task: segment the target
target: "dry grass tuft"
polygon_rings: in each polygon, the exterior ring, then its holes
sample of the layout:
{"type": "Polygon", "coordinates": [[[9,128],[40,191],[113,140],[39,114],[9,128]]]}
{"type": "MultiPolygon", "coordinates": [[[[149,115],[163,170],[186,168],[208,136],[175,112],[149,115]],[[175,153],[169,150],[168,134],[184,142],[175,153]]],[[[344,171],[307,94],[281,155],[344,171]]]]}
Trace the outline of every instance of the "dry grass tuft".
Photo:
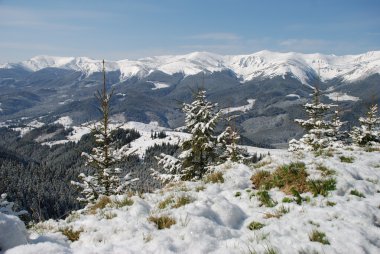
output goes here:
{"type": "Polygon", "coordinates": [[[83,232],[83,230],[82,229],[78,230],[73,230],[73,228],[71,227],[66,227],[64,228],[59,230],[61,233],[67,237],[67,239],[73,242],[79,240],[81,232],[83,232]]]}
{"type": "Polygon", "coordinates": [[[148,220],[156,224],[157,228],[160,230],[167,228],[169,228],[176,223],[175,219],[171,217],[163,215],[158,217],[152,216],[149,217],[148,220]]]}
{"type": "Polygon", "coordinates": [[[104,209],[107,205],[112,203],[112,200],[107,196],[102,196],[95,204],[89,207],[88,213],[91,214],[96,214],[96,211],[99,209],[104,209]]]}
{"type": "Polygon", "coordinates": [[[224,183],[224,178],[222,172],[213,172],[215,173],[211,173],[207,175],[204,181],[206,182],[204,183],[224,183]]]}

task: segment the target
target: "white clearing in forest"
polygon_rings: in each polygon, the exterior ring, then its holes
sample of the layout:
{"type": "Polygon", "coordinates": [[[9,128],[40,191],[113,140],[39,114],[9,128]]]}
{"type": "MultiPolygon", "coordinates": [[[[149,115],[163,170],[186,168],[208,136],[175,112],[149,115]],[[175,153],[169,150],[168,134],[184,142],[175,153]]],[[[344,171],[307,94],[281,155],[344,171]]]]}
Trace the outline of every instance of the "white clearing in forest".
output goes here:
{"type": "Polygon", "coordinates": [[[33,120],[33,121],[27,124],[26,125],[25,127],[21,127],[11,128],[15,131],[19,131],[20,132],[20,136],[24,136],[27,133],[34,129],[39,128],[45,125],[43,124],[45,123],[40,122],[36,120],[33,120]]]}
{"type": "Polygon", "coordinates": [[[255,99],[247,99],[248,104],[246,105],[241,106],[237,107],[233,107],[227,108],[222,109],[221,112],[223,114],[227,114],[233,112],[239,111],[244,112],[248,111],[253,108],[254,102],[255,104],[255,99]]]}
{"type": "Polygon", "coordinates": [[[154,146],[156,144],[162,144],[166,143],[175,144],[179,144],[190,137],[190,134],[174,131],[169,130],[166,128],[159,126],[157,122],[152,122],[148,124],[137,122],[129,122],[121,126],[121,128],[128,129],[136,129],[140,133],[141,137],[131,142],[131,150],[134,150],[134,154],[139,155],[137,156],[142,157],[145,155],[145,151],[150,147],[154,146]],[[151,137],[152,132],[158,132],[163,131],[166,133],[167,137],[160,139],[159,138],[153,139],[151,137]]]}
{"type": "Polygon", "coordinates": [[[345,93],[336,92],[332,92],[334,93],[326,94],[326,95],[328,98],[334,101],[358,101],[361,100],[357,97],[351,96],[345,93]]]}
{"type": "Polygon", "coordinates": [[[73,122],[71,118],[68,116],[64,116],[62,117],[61,117],[53,123],[64,125],[63,126],[66,128],[70,127],[71,126],[73,122]]]}

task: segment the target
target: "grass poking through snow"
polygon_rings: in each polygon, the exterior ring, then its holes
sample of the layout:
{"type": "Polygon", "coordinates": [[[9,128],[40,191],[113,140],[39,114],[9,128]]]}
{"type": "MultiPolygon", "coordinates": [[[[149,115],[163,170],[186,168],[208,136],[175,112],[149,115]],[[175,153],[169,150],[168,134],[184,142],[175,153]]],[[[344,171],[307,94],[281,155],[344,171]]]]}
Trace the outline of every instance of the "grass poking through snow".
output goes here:
{"type": "Polygon", "coordinates": [[[164,216],[151,216],[147,219],[150,221],[156,224],[157,228],[160,230],[164,229],[169,228],[176,223],[175,219],[171,217],[163,215],[164,216]]]}
{"type": "MultiPolygon", "coordinates": [[[[316,196],[320,195],[327,196],[328,192],[336,189],[336,180],[332,178],[323,179],[307,180],[308,175],[305,164],[302,162],[297,162],[295,163],[287,164],[280,166],[272,173],[265,171],[259,171],[250,178],[255,187],[258,189],[268,190],[272,188],[277,187],[285,193],[288,194],[292,194],[296,196],[296,201],[299,205],[302,200],[299,194],[304,193],[310,191],[316,196]]],[[[323,176],[329,176],[335,173],[334,171],[323,166],[320,165],[316,168],[321,171],[323,176]]]]}
{"type": "Polygon", "coordinates": [[[204,183],[224,183],[224,180],[222,172],[213,172],[215,173],[211,173],[207,175],[204,181],[206,182],[204,183]]]}
{"type": "Polygon", "coordinates": [[[326,234],[322,232],[317,230],[313,230],[309,235],[309,237],[310,241],[317,242],[319,242],[325,245],[329,245],[330,243],[327,239],[326,234]]]}

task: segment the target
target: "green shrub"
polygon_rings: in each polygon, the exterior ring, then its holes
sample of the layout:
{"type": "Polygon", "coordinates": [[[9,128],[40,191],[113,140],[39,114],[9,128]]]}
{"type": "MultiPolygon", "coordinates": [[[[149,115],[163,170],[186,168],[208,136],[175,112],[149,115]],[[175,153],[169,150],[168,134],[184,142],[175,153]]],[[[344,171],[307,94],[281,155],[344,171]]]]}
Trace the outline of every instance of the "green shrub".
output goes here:
{"type": "Polygon", "coordinates": [[[321,175],[324,177],[334,175],[335,173],[335,171],[331,169],[327,168],[327,167],[320,164],[318,164],[316,169],[320,171],[321,171],[321,175]]]}
{"type": "Polygon", "coordinates": [[[296,189],[297,191],[302,193],[307,191],[307,181],[306,179],[308,175],[305,168],[305,164],[302,162],[296,162],[288,165],[286,164],[279,167],[271,174],[266,171],[260,171],[251,177],[251,180],[257,189],[259,188],[263,189],[268,190],[274,187],[277,187],[287,194],[291,194],[291,189],[296,189]]]}
{"type": "Polygon", "coordinates": [[[353,190],[352,191],[351,189],[350,194],[353,195],[360,197],[365,198],[365,195],[357,190],[355,189],[353,190]]]}
{"type": "Polygon", "coordinates": [[[248,229],[253,231],[254,230],[258,230],[264,227],[266,225],[259,222],[253,221],[248,225],[248,229]]]}
{"type": "Polygon", "coordinates": [[[340,157],[341,162],[348,163],[353,163],[354,159],[353,157],[340,156],[339,159],[340,157]]]}
{"type": "MultiPolygon", "coordinates": [[[[307,180],[308,174],[306,171],[305,163],[301,162],[295,162],[297,163],[286,164],[279,167],[272,173],[265,171],[259,171],[250,178],[255,187],[258,189],[268,190],[272,188],[277,187],[285,193],[289,195],[289,194],[293,194],[296,198],[297,204],[301,204],[302,200],[299,193],[304,193],[310,191],[315,195],[313,196],[321,195],[326,196],[328,193],[328,191],[335,190],[336,186],[336,182],[333,178],[317,180],[307,180]]],[[[321,165],[316,168],[323,172],[322,175],[330,175],[335,172],[321,165]]],[[[284,200],[288,202],[292,202],[288,199],[284,200]]]]}
{"type": "Polygon", "coordinates": [[[263,190],[265,191],[261,191],[257,192],[257,196],[259,200],[262,204],[263,205],[267,206],[268,207],[273,207],[278,203],[274,201],[270,196],[268,192],[268,191],[263,190]]]}
{"type": "Polygon", "coordinates": [[[282,200],[283,203],[289,203],[293,202],[293,199],[288,197],[284,197],[282,200]]]}
{"type": "Polygon", "coordinates": [[[328,179],[321,180],[323,179],[312,180],[308,181],[310,191],[313,193],[314,197],[319,196],[317,195],[327,196],[329,191],[335,190],[336,188],[336,180],[332,178],[328,179]]]}
{"type": "Polygon", "coordinates": [[[319,242],[325,245],[329,245],[331,243],[327,240],[326,235],[326,234],[322,232],[317,230],[313,230],[310,234],[309,237],[310,241],[317,242],[319,242]]]}

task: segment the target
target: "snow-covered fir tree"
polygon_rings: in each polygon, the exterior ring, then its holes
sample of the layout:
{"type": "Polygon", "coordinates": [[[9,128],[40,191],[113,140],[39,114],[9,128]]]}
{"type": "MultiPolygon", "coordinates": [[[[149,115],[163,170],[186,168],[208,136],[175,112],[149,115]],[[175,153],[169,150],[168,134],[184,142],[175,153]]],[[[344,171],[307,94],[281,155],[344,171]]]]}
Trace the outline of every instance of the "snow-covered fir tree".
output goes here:
{"type": "Polygon", "coordinates": [[[299,141],[294,139],[289,142],[289,151],[306,150],[317,150],[329,147],[336,138],[335,134],[339,129],[341,125],[339,118],[337,118],[335,123],[326,119],[326,113],[331,107],[336,105],[329,104],[325,104],[320,102],[320,90],[316,86],[313,93],[313,103],[306,103],[304,107],[309,117],[307,120],[299,119],[294,120],[299,124],[305,129],[306,133],[299,141]]]}
{"type": "Polygon", "coordinates": [[[93,148],[91,153],[87,153],[83,152],[82,155],[86,160],[86,165],[94,168],[95,174],[86,176],[83,172],[79,176],[81,182],[71,182],[80,188],[84,197],[79,197],[78,200],[86,203],[95,201],[102,195],[110,195],[119,194],[123,192],[131,181],[135,181],[137,179],[131,179],[130,174],[123,178],[120,178],[121,170],[120,168],[115,168],[114,165],[130,154],[130,151],[117,151],[114,146],[112,138],[109,120],[110,108],[110,101],[112,96],[112,92],[108,94],[106,90],[105,73],[104,60],[103,63],[103,86],[102,91],[98,91],[96,96],[100,104],[99,108],[103,115],[101,122],[94,124],[92,131],[96,141],[97,146],[93,148]]]}
{"type": "Polygon", "coordinates": [[[183,166],[184,180],[201,179],[206,172],[209,165],[216,160],[217,155],[216,152],[216,145],[217,139],[214,135],[214,130],[221,114],[219,110],[217,110],[217,104],[206,101],[206,91],[201,89],[195,94],[194,101],[190,104],[183,103],[183,110],[186,115],[185,122],[186,127],[191,134],[190,140],[185,141],[182,146],[183,152],[180,157],[183,161],[182,166],[183,166]]]}
{"type": "Polygon", "coordinates": [[[370,106],[369,110],[366,115],[366,117],[361,117],[360,116],[359,121],[361,125],[360,127],[354,127],[350,134],[351,137],[354,142],[359,145],[362,146],[369,145],[367,146],[379,145],[380,141],[380,131],[379,127],[380,123],[380,117],[377,117],[377,104],[374,104],[370,106]]]}
{"type": "Polygon", "coordinates": [[[333,143],[332,141],[332,146],[335,147],[343,147],[346,143],[347,145],[349,135],[347,131],[343,131],[342,128],[342,126],[347,122],[342,122],[340,118],[340,112],[337,108],[337,110],[335,110],[334,115],[331,122],[332,131],[331,136],[333,143]]]}
{"type": "Polygon", "coordinates": [[[217,139],[220,152],[219,159],[222,160],[229,160],[235,162],[239,161],[243,158],[240,151],[239,147],[237,145],[240,139],[240,135],[235,131],[233,129],[231,126],[227,126],[225,130],[219,135],[217,139]]]}
{"type": "Polygon", "coordinates": [[[158,162],[158,165],[162,167],[164,173],[160,173],[154,169],[150,169],[154,172],[151,175],[156,179],[163,183],[164,184],[166,184],[170,182],[176,182],[181,180],[184,176],[184,174],[182,170],[182,161],[178,159],[173,156],[162,153],[160,155],[155,157],[158,162]]]}

